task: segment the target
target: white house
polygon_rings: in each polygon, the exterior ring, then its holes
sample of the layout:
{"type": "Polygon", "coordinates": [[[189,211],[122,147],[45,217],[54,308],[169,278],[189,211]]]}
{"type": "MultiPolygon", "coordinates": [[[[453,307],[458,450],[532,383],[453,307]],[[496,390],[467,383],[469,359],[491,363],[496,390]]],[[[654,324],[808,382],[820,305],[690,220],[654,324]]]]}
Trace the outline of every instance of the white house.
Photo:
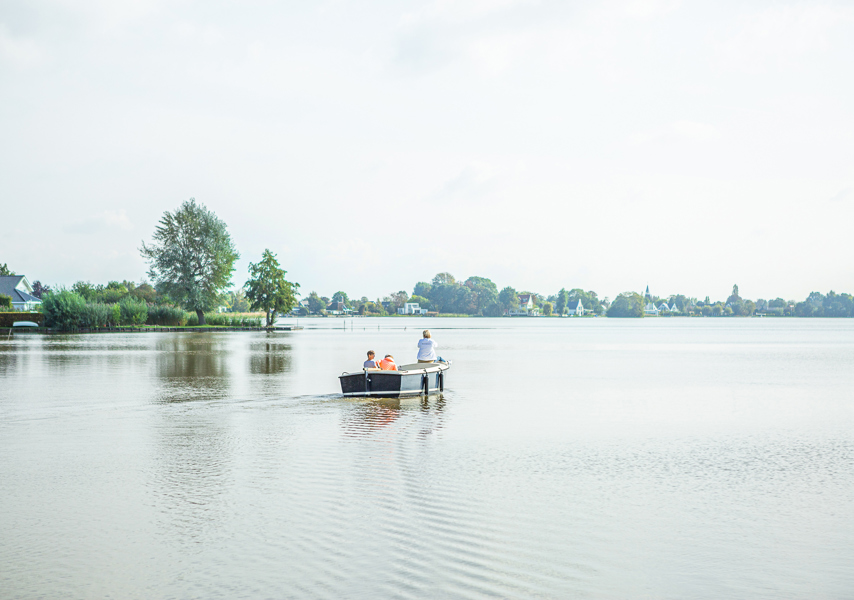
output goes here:
{"type": "Polygon", "coordinates": [[[518,294],[519,304],[519,308],[509,311],[509,316],[539,316],[539,308],[534,305],[534,299],[532,294],[518,294]]]}
{"type": "Polygon", "coordinates": [[[655,307],[655,306],[652,302],[648,302],[644,309],[644,316],[659,316],[659,309],[655,307]]]}
{"type": "Polygon", "coordinates": [[[669,307],[670,312],[674,312],[676,313],[680,312],[675,302],[675,300],[670,307],[670,309],[669,307]]]}
{"type": "Polygon", "coordinates": [[[665,312],[665,311],[669,312],[670,310],[669,306],[665,303],[667,302],[662,302],[662,304],[658,307],[658,311],[661,312],[665,312]]]}
{"type": "Polygon", "coordinates": [[[405,303],[404,307],[398,309],[398,314],[409,315],[423,315],[428,313],[427,309],[422,309],[419,303],[405,303]]]}
{"type": "Polygon", "coordinates": [[[579,298],[578,300],[572,300],[568,302],[567,307],[568,312],[569,316],[584,316],[585,312],[582,302],[579,298]]]}
{"type": "Polygon", "coordinates": [[[33,289],[30,283],[25,276],[18,275],[12,276],[0,276],[0,293],[12,297],[12,310],[23,311],[35,311],[42,302],[40,299],[32,295],[33,289]]]}

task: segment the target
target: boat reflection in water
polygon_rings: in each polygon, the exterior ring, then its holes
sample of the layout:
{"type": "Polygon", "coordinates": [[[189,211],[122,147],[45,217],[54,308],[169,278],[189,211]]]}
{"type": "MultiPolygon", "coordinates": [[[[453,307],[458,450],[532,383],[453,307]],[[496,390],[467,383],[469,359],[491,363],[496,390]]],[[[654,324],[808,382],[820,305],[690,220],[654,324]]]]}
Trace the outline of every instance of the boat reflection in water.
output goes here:
{"type": "Polygon", "coordinates": [[[395,397],[424,394],[439,393],[444,392],[446,373],[450,366],[450,362],[441,359],[433,363],[417,363],[400,366],[397,371],[374,369],[364,369],[359,372],[342,374],[339,378],[341,384],[342,392],[345,396],[374,396],[395,397]]]}

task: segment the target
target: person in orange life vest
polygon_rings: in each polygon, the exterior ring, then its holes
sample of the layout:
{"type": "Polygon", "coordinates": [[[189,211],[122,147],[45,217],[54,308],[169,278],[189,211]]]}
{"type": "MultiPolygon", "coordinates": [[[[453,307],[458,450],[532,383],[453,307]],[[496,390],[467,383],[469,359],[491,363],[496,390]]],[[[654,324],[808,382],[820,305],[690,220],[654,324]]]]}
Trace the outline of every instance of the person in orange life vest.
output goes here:
{"type": "Polygon", "coordinates": [[[391,354],[385,356],[385,357],[379,364],[380,368],[384,370],[398,370],[393,358],[391,354]]]}
{"type": "Polygon", "coordinates": [[[376,360],[374,351],[370,350],[367,353],[368,360],[363,363],[363,368],[367,369],[370,368],[380,368],[379,361],[376,360]]]}

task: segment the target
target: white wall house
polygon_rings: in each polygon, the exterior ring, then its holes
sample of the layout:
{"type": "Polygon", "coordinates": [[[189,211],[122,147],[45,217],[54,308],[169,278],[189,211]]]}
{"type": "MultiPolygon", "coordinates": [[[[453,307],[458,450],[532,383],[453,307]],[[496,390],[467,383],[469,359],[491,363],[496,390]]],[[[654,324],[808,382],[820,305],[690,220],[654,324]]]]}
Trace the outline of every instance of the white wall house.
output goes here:
{"type": "Polygon", "coordinates": [[[585,312],[582,301],[580,299],[576,300],[570,300],[567,305],[567,308],[569,316],[584,316],[585,312]]]}
{"type": "Polygon", "coordinates": [[[652,302],[648,302],[644,309],[644,316],[659,316],[659,309],[655,307],[655,306],[652,302]]]}
{"type": "Polygon", "coordinates": [[[40,299],[32,295],[33,289],[30,283],[25,276],[17,275],[12,276],[0,276],[0,293],[12,297],[12,310],[34,312],[42,302],[40,299]]]}
{"type": "Polygon", "coordinates": [[[658,308],[658,310],[659,312],[670,311],[670,309],[666,302],[663,302],[658,308]]]}
{"type": "Polygon", "coordinates": [[[422,309],[419,303],[405,303],[404,307],[398,309],[398,314],[411,315],[421,315],[429,313],[426,309],[422,309]]]}
{"type": "Polygon", "coordinates": [[[519,308],[508,311],[510,316],[539,316],[539,308],[535,306],[533,295],[529,294],[518,294],[519,304],[519,308]]]}

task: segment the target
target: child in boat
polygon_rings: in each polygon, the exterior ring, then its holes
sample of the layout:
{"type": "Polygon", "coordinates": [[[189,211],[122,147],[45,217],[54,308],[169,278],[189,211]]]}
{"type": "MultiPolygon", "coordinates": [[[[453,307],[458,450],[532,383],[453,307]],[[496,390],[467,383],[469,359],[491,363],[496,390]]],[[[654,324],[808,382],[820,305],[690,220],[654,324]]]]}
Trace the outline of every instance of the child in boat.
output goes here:
{"type": "Polygon", "coordinates": [[[379,364],[380,368],[384,370],[398,370],[393,358],[391,354],[385,356],[383,360],[379,364]]]}
{"type": "Polygon", "coordinates": [[[423,338],[418,343],[418,350],[417,359],[418,363],[434,363],[437,357],[435,349],[439,346],[431,338],[431,334],[429,330],[423,330],[423,338]]]}
{"type": "Polygon", "coordinates": [[[375,360],[375,353],[372,349],[367,352],[368,361],[367,359],[363,364],[363,368],[380,368],[379,361],[375,360]]]}

